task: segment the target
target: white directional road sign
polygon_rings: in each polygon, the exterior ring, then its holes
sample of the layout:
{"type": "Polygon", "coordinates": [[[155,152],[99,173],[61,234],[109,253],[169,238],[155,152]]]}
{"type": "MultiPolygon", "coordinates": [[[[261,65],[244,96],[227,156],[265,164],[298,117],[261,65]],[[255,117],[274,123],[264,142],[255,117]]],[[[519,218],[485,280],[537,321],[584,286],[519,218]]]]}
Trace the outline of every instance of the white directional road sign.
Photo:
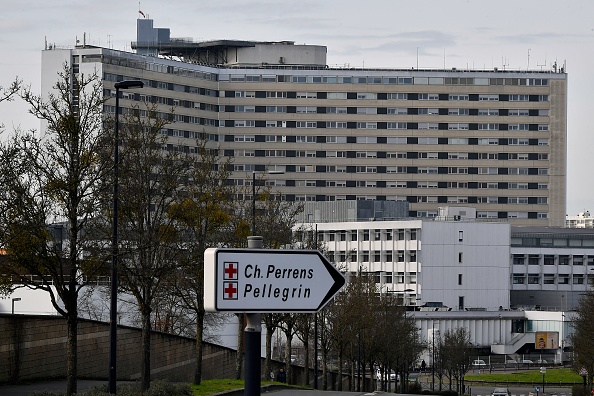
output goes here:
{"type": "Polygon", "coordinates": [[[281,250],[259,249],[216,249],[212,248],[205,251],[204,260],[204,303],[206,311],[257,312],[315,312],[321,309],[338,291],[346,283],[343,276],[318,250],[281,250]]]}

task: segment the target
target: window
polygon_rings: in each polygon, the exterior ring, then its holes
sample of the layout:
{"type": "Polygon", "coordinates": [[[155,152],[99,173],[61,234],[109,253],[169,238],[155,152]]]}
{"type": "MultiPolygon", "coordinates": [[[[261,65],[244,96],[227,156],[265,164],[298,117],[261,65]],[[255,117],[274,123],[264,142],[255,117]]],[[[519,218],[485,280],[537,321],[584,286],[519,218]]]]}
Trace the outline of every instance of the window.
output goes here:
{"type": "Polygon", "coordinates": [[[525,274],[513,274],[512,279],[512,283],[515,284],[525,284],[525,274]]]}
{"type": "Polygon", "coordinates": [[[357,110],[357,114],[377,114],[377,108],[358,107],[357,110]]]}
{"type": "Polygon", "coordinates": [[[428,93],[422,93],[418,94],[418,100],[437,100],[439,99],[439,95],[438,94],[428,93]]]}
{"type": "Polygon", "coordinates": [[[567,274],[558,274],[558,284],[569,284],[569,275],[567,274]]]}
{"type": "Polygon", "coordinates": [[[514,254],[513,257],[513,264],[516,265],[521,265],[525,264],[525,256],[522,254],[514,254]]]}
{"type": "Polygon", "coordinates": [[[359,99],[372,100],[377,99],[377,93],[371,93],[368,92],[364,93],[357,93],[357,99],[359,99]]]}
{"type": "Polygon", "coordinates": [[[449,123],[448,126],[448,130],[468,130],[469,128],[469,124],[465,123],[449,123]]]}
{"type": "Polygon", "coordinates": [[[555,280],[555,274],[544,274],[543,277],[543,284],[554,284],[555,280]]]}
{"type": "Polygon", "coordinates": [[[569,255],[559,255],[559,265],[569,265],[569,255]]]}
{"type": "Polygon", "coordinates": [[[327,99],[347,99],[347,93],[345,92],[328,92],[327,95],[327,99]]]}
{"type": "Polygon", "coordinates": [[[458,274],[458,285],[462,285],[463,274],[458,274]]]}
{"type": "Polygon", "coordinates": [[[330,114],[346,114],[347,112],[347,108],[345,107],[328,107],[327,109],[327,113],[330,114]]]}
{"type": "MultiPolygon", "coordinates": [[[[286,98],[287,96],[287,92],[271,91],[267,91],[266,93],[266,97],[269,98],[286,98]]],[[[237,91],[236,94],[238,93],[237,91]]]]}
{"type": "Polygon", "coordinates": [[[509,95],[509,101],[529,101],[529,95],[517,94],[513,94],[515,95],[509,95]]]}
{"type": "Polygon", "coordinates": [[[555,256],[553,255],[544,255],[544,265],[554,265],[555,263],[555,256]]]}
{"type": "Polygon", "coordinates": [[[463,231],[460,230],[458,234],[458,238],[459,242],[462,242],[463,240],[463,231]]]}
{"type": "MultiPolygon", "coordinates": [[[[448,115],[469,115],[469,109],[459,108],[456,108],[452,109],[448,109],[448,115]]],[[[438,114],[438,112],[434,112],[436,113],[429,113],[432,114],[438,114]]],[[[429,109],[429,110],[433,110],[433,109],[429,109]]],[[[434,109],[434,110],[438,110],[436,109],[434,109]]]]}
{"type": "MultiPolygon", "coordinates": [[[[388,93],[387,95],[387,99],[390,100],[408,100],[408,94],[406,93],[388,93]]],[[[345,95],[346,97],[346,92],[345,95]]]]}
{"type": "Polygon", "coordinates": [[[458,255],[458,262],[460,263],[464,262],[462,261],[463,259],[463,252],[459,252],[458,255]]]}
{"type": "Polygon", "coordinates": [[[481,116],[498,116],[499,114],[499,110],[497,109],[479,109],[478,111],[478,115],[481,116]]]}
{"type": "Polygon", "coordinates": [[[528,284],[540,284],[540,275],[538,274],[529,274],[528,277],[528,284]]]}
{"type": "Polygon", "coordinates": [[[499,95],[495,94],[483,94],[479,95],[479,101],[499,101],[499,95]]]}
{"type": "Polygon", "coordinates": [[[326,124],[327,128],[338,129],[342,129],[347,128],[347,122],[327,122],[326,124]]]}
{"type": "Polygon", "coordinates": [[[317,113],[317,107],[309,106],[297,106],[296,109],[296,113],[309,113],[309,114],[313,113],[317,113]]]}
{"type": "MultiPolygon", "coordinates": [[[[405,122],[388,122],[387,125],[387,129],[407,129],[407,123],[405,122]]],[[[406,144],[406,138],[401,138],[405,140],[400,144],[406,144]]],[[[390,143],[389,140],[388,143],[390,143]]]]}
{"type": "Polygon", "coordinates": [[[315,92],[297,92],[296,94],[296,98],[317,98],[317,93],[315,92]]]}
{"type": "Polygon", "coordinates": [[[539,255],[529,255],[528,258],[528,265],[539,265],[539,255]]]}
{"type": "Polygon", "coordinates": [[[448,100],[453,101],[468,101],[469,99],[469,95],[459,94],[451,94],[448,96],[448,100]]]}
{"type": "Polygon", "coordinates": [[[573,284],[584,284],[584,275],[582,274],[573,274],[573,284]]]}

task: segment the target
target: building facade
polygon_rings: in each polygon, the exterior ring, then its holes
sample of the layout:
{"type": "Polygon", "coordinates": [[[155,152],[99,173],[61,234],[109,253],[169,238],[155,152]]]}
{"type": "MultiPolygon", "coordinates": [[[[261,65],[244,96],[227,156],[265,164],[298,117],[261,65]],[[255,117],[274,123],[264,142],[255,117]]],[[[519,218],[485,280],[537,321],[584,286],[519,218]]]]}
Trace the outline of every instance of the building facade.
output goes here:
{"type": "Polygon", "coordinates": [[[289,42],[271,42],[223,41],[195,43],[169,38],[169,31],[153,32],[145,25],[135,48],[144,53],[137,54],[83,45],[72,49],[49,49],[42,52],[42,92],[49,92],[64,62],[72,67],[74,73],[97,71],[104,82],[104,96],[112,98],[105,106],[105,113],[114,114],[114,82],[129,79],[141,79],[145,84],[144,89],[122,92],[122,113],[142,102],[157,103],[164,113],[175,107],[174,122],[162,130],[169,138],[167,149],[194,153],[199,139],[204,138],[224,156],[233,158],[232,183],[239,185],[251,184],[249,174],[268,170],[285,172],[268,177],[267,183],[289,201],[389,200],[409,202],[409,217],[436,217],[439,206],[474,206],[478,218],[503,219],[515,225],[563,226],[565,221],[566,179],[566,111],[567,75],[563,69],[549,71],[365,69],[326,67],[326,47],[299,45],[289,42]],[[151,45],[162,49],[156,53],[187,61],[164,59],[151,50],[151,45]]]}

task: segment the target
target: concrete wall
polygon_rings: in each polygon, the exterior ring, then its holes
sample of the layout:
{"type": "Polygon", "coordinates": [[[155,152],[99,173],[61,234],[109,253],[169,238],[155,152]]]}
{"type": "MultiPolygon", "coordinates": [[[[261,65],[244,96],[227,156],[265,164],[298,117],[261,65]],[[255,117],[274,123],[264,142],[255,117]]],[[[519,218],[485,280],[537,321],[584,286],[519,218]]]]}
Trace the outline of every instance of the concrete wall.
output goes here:
{"type": "MultiPolygon", "coordinates": [[[[22,382],[65,377],[66,369],[66,322],[61,316],[40,316],[0,314],[0,383],[13,382],[22,382]]],[[[193,376],[195,343],[194,339],[162,333],[153,332],[151,343],[151,370],[153,379],[165,379],[169,381],[192,382],[193,376]]],[[[80,319],[78,330],[78,379],[108,379],[109,323],[80,319]]],[[[137,380],[140,376],[141,331],[135,327],[118,326],[118,380],[137,380]]],[[[204,342],[202,379],[235,378],[236,350],[204,342]]],[[[293,365],[293,383],[304,384],[305,368],[293,365]]],[[[329,372],[329,389],[337,389],[337,375],[329,372]]],[[[284,363],[273,361],[272,368],[276,374],[280,367],[284,367],[284,363]]],[[[268,380],[268,374],[263,372],[265,359],[261,359],[263,380],[268,380]]],[[[348,376],[343,376],[344,387],[348,386],[348,376]]],[[[310,385],[313,385],[313,370],[310,370],[310,385]]],[[[323,383],[320,377],[319,384],[323,383]]]]}
{"type": "MultiPolygon", "coordinates": [[[[62,317],[53,316],[0,315],[0,382],[11,382],[64,377],[66,370],[66,322],[62,317]]],[[[161,378],[173,381],[191,381],[193,376],[195,343],[193,339],[154,332],[152,336],[151,364],[153,378],[157,379],[161,378]]],[[[78,346],[78,368],[79,378],[106,378],[108,369],[109,327],[108,323],[80,319],[79,325],[78,346]]],[[[118,380],[137,380],[140,376],[141,333],[139,329],[120,326],[118,330],[118,380]]],[[[234,376],[236,351],[205,343],[203,366],[203,378],[229,378],[234,376]]]]}

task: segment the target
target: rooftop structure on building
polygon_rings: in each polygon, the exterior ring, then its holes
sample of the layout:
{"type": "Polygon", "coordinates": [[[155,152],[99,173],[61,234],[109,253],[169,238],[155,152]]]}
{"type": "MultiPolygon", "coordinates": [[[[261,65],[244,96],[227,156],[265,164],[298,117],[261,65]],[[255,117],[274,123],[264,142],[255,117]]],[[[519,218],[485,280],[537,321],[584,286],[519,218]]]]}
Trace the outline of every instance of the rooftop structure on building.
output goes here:
{"type": "Polygon", "coordinates": [[[153,28],[153,19],[137,19],[137,41],[131,43],[131,47],[139,54],[179,59],[185,62],[228,67],[275,67],[308,66],[314,68],[326,68],[326,46],[297,45],[292,41],[282,41],[266,42],[239,40],[229,40],[195,41],[189,38],[171,38],[169,28],[153,28]]]}
{"type": "Polygon", "coordinates": [[[577,216],[566,215],[566,222],[565,226],[569,228],[594,228],[594,218],[589,211],[580,212],[577,216]]]}
{"type": "Polygon", "coordinates": [[[183,52],[167,30],[152,28],[152,20],[142,19],[138,22],[137,54],[83,45],[74,49],[56,49],[42,51],[42,90],[49,93],[65,61],[77,73],[97,71],[103,77],[106,113],[114,114],[114,83],[126,79],[141,79],[146,83],[144,89],[121,92],[122,112],[142,101],[157,103],[163,113],[175,106],[175,120],[162,131],[169,136],[167,149],[197,153],[198,139],[205,138],[209,147],[218,148],[222,156],[234,158],[230,184],[250,185],[252,172],[276,171],[274,175],[266,175],[266,183],[286,201],[325,202],[358,200],[404,202],[408,204],[408,216],[416,218],[437,217],[441,206],[462,206],[475,208],[477,218],[509,222],[515,225],[564,226],[565,220],[566,186],[566,153],[567,75],[564,70],[445,70],[333,68],[326,66],[326,48],[285,42],[214,41],[185,43],[183,52]]]}

